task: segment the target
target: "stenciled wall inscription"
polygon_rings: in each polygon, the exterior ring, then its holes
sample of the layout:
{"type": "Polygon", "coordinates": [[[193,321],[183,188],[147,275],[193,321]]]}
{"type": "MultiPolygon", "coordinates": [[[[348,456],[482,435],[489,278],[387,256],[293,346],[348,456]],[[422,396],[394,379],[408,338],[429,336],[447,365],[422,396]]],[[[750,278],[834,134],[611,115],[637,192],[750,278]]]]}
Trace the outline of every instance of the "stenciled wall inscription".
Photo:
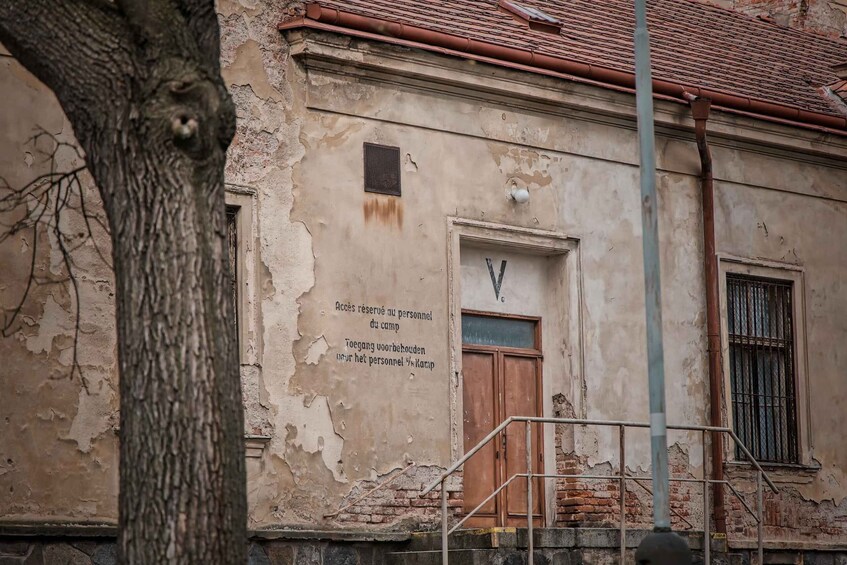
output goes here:
{"type": "Polygon", "coordinates": [[[501,292],[503,280],[507,264],[507,260],[501,260],[499,270],[499,275],[495,277],[494,265],[491,258],[486,257],[485,259],[486,263],[493,287],[496,299],[505,302],[505,297],[501,297],[501,292]]]}
{"type": "Polygon", "coordinates": [[[419,328],[431,325],[433,318],[432,311],[420,311],[381,305],[354,304],[350,302],[335,301],[335,310],[355,317],[362,322],[357,331],[357,337],[344,337],[345,351],[336,353],[336,360],[343,363],[359,364],[371,367],[387,367],[433,371],[437,365],[427,353],[427,348],[419,344],[398,339],[401,329],[411,325],[419,328]]]}

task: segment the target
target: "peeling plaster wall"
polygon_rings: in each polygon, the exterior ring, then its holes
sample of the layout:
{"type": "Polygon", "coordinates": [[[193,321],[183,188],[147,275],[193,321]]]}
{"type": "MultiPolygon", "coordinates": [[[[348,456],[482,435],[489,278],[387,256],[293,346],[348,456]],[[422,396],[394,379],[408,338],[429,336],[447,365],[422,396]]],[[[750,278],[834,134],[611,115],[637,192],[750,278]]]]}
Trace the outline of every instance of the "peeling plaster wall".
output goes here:
{"type": "MultiPolygon", "coordinates": [[[[9,335],[0,342],[0,517],[23,519],[115,520],[117,487],[117,369],[112,270],[100,258],[92,242],[81,237],[87,230],[79,213],[64,214],[60,226],[75,247],[73,258],[83,267],[78,273],[79,305],[70,288],[56,237],[51,230],[22,230],[0,245],[0,303],[5,313],[21,302],[35,246],[35,278],[42,284],[34,284],[9,335]],[[78,360],[82,375],[73,374],[75,319],[78,306],[80,310],[78,360]]],[[[51,93],[11,58],[0,58],[0,89],[5,95],[0,110],[0,176],[17,188],[50,171],[50,157],[56,146],[47,136],[32,140],[40,129],[62,142],[73,142],[73,133],[51,93]]],[[[67,171],[81,165],[73,150],[61,149],[55,154],[55,170],[67,171]]],[[[82,178],[86,204],[92,211],[99,208],[98,194],[87,178],[82,178]]],[[[94,225],[94,234],[107,258],[110,250],[103,231],[94,225]]],[[[22,216],[22,209],[0,215],[4,227],[22,216]]]]}
{"type": "MultiPolygon", "coordinates": [[[[306,66],[309,48],[298,34],[288,36],[304,56],[296,60],[275,25],[299,5],[228,0],[218,3],[222,24],[223,71],[238,108],[238,131],[230,153],[226,179],[251,221],[244,272],[253,286],[242,347],[242,377],[247,405],[246,432],[270,437],[262,455],[248,460],[251,528],[393,523],[414,514],[413,492],[451,462],[451,394],[459,381],[451,372],[448,216],[545,231],[578,239],[579,350],[570,350],[544,404],[567,404],[570,416],[647,421],[637,144],[626,95],[503,71],[502,82],[534,99],[580,95],[610,108],[602,118],[552,103],[532,105],[507,92],[481,94],[486,79],[473,64],[331,37],[320,40],[345,52],[350,64],[306,66]],[[375,483],[406,467],[410,459],[419,465],[402,483],[404,509],[361,520],[323,518],[375,483]],[[362,145],[365,141],[401,147],[403,196],[399,199],[362,191],[362,145]],[[414,71],[437,73],[443,81],[479,82],[479,91],[449,94],[413,81],[414,71]],[[401,67],[388,83],[376,73],[361,80],[351,70],[358,64],[401,67]],[[518,207],[507,197],[513,185],[530,190],[531,202],[518,207]],[[401,366],[383,365],[378,359],[400,359],[401,366]],[[406,350],[378,352],[377,343],[406,350]]],[[[113,521],[116,517],[116,383],[110,274],[83,246],[82,359],[91,394],[76,380],[64,379],[73,312],[65,286],[36,289],[20,332],[0,342],[3,366],[0,382],[0,515],[12,520],[59,518],[113,521]]],[[[844,281],[847,273],[843,169],[796,159],[788,152],[747,151],[727,143],[714,147],[718,192],[719,252],[802,265],[807,274],[810,401],[815,407],[809,440],[821,471],[782,477],[815,507],[829,499],[837,509],[847,494],[845,455],[839,445],[847,390],[840,378],[847,370],[844,281]]],[[[659,177],[669,422],[705,424],[708,412],[698,155],[689,133],[664,130],[658,139],[659,177]]],[[[71,134],[53,98],[8,57],[0,60],[0,89],[13,95],[2,111],[0,162],[18,183],[39,173],[37,160],[24,143],[36,124],[67,137],[71,134]]],[[[567,434],[566,442],[588,468],[617,469],[617,432],[588,428],[567,434]]],[[[6,305],[20,291],[25,262],[28,233],[0,248],[0,295],[6,305]]],[[[703,465],[698,435],[675,433],[670,436],[677,456],[697,476],[703,465]]],[[[626,465],[644,475],[649,466],[648,433],[631,432],[626,465]]],[[[45,234],[38,266],[55,268],[55,252],[45,234]]],[[[673,105],[673,119],[683,124],[688,110],[673,105]]],[[[460,493],[454,484],[450,504],[461,505],[460,493]]]]}
{"type": "MultiPolygon", "coordinates": [[[[335,300],[372,304],[405,304],[414,309],[434,310],[433,336],[412,332],[434,349],[436,366],[449,367],[449,352],[446,348],[448,286],[445,260],[447,216],[553,231],[580,238],[586,386],[579,417],[647,421],[646,360],[643,346],[643,293],[637,168],[632,165],[636,140],[634,133],[596,124],[578,124],[435,95],[399,91],[363,82],[341,80],[316,71],[309,76],[309,103],[312,109],[300,132],[306,147],[295,190],[295,213],[309,226],[316,255],[315,285],[301,301],[301,328],[316,327],[301,340],[306,346],[321,334],[330,348],[321,365],[299,369],[294,381],[314,395],[330,389],[344,402],[346,428],[365,434],[345,433],[345,460],[356,472],[407,452],[417,461],[446,465],[448,407],[443,402],[450,384],[444,371],[402,378],[400,371],[347,367],[334,362],[333,353],[345,350],[345,337],[379,339],[364,323],[334,310],[335,300]],[[363,193],[361,171],[363,142],[397,145],[417,166],[403,177],[402,226],[389,217],[374,222],[360,211],[389,198],[363,193]],[[521,208],[506,197],[512,182],[529,188],[532,200],[521,208]],[[621,157],[599,162],[581,153],[584,146],[588,152],[607,151],[621,157]],[[379,414],[386,428],[374,430],[373,414],[379,414]],[[615,139],[615,148],[600,140],[615,139]],[[379,392],[363,396],[361,390],[379,392]]],[[[664,174],[660,179],[664,223],[674,226],[663,234],[666,293],[666,328],[673,341],[667,348],[671,420],[705,423],[705,352],[701,342],[705,303],[701,293],[699,195],[695,158],[683,164],[688,174],[664,174]]],[[[618,431],[588,429],[577,436],[578,447],[593,465],[616,460],[618,431]]],[[[646,435],[633,434],[630,466],[645,469],[650,461],[646,435]]],[[[699,450],[692,450],[692,463],[701,466],[699,450]]],[[[550,394],[571,393],[559,383],[550,394]]],[[[675,437],[687,445],[691,438],[675,437]]],[[[377,466],[379,473],[393,468],[377,466]]]]}

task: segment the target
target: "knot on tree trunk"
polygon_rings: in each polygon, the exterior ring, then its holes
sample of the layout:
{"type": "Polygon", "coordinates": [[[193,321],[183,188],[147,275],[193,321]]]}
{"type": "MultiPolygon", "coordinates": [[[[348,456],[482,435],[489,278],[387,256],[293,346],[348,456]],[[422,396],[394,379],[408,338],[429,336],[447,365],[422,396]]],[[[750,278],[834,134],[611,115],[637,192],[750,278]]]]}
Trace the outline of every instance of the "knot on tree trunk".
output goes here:
{"type": "Polygon", "coordinates": [[[199,126],[198,121],[195,117],[188,115],[184,113],[180,113],[172,118],[172,130],[174,138],[177,143],[188,141],[195,137],[199,126]]]}
{"type": "Polygon", "coordinates": [[[224,85],[199,69],[186,69],[184,63],[167,60],[162,65],[162,72],[149,78],[150,94],[142,103],[140,115],[151,127],[147,130],[151,135],[147,145],[163,147],[171,146],[193,161],[204,161],[221,158],[233,134],[234,108],[224,85]],[[163,79],[161,75],[172,76],[163,79]]]}

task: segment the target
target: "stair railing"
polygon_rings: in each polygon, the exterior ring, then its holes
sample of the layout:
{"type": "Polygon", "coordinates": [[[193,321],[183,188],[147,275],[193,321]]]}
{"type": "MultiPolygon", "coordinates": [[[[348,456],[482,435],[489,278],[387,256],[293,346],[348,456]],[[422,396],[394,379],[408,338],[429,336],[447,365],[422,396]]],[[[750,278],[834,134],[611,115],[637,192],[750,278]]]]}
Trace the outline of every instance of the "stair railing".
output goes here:
{"type": "MultiPolygon", "coordinates": [[[[457,530],[500,492],[518,478],[526,478],[527,522],[527,565],[534,565],[533,479],[568,478],[584,480],[615,480],[619,482],[619,508],[620,564],[624,564],[626,549],[626,480],[640,483],[653,481],[651,477],[634,477],[627,474],[625,464],[626,428],[650,428],[648,423],[624,421],[610,421],[566,418],[528,417],[513,416],[505,420],[421,492],[423,497],[441,485],[441,541],[442,565],[449,565],[449,535],[457,530]],[[616,427],[619,431],[619,475],[562,474],[533,473],[532,424],[581,425],[587,426],[616,427]],[[447,480],[474,455],[501,433],[514,422],[524,422],[526,430],[526,473],[515,473],[510,477],[475,508],[464,516],[453,528],[448,529],[448,507],[447,480]]],[[[709,512],[709,485],[726,485],[757,523],[757,541],[758,565],[763,565],[763,481],[769,486],[773,493],[778,494],[778,489],[749,450],[731,428],[725,427],[686,425],[667,425],[668,430],[702,432],[703,478],[670,477],[671,481],[703,484],[704,523],[703,538],[704,563],[710,564],[711,540],[709,512]],[[756,471],[757,503],[755,512],[729,480],[714,480],[709,478],[707,463],[710,459],[708,444],[709,434],[728,434],[756,471]]]]}

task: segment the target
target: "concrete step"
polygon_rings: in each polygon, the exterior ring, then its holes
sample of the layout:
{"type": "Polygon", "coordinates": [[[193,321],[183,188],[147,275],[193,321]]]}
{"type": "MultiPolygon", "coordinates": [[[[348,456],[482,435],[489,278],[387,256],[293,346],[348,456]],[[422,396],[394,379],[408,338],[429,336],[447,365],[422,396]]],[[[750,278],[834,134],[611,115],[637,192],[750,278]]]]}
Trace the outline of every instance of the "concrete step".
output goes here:
{"type": "MultiPolygon", "coordinates": [[[[488,529],[461,530],[449,536],[449,546],[451,550],[494,549],[505,547],[516,548],[518,534],[515,528],[486,528],[488,529]]],[[[408,546],[409,551],[441,551],[441,532],[423,532],[413,534],[408,546]]]]}
{"type": "MultiPolygon", "coordinates": [[[[515,549],[464,549],[449,551],[449,565],[525,565],[527,561],[526,551],[515,549]]],[[[387,554],[386,565],[441,565],[442,561],[441,551],[410,551],[387,554]]],[[[574,565],[583,561],[574,561],[573,550],[559,550],[553,553],[546,551],[535,551],[535,565],[574,565]]]]}
{"type": "MultiPolygon", "coordinates": [[[[610,528],[538,528],[533,531],[534,547],[539,549],[574,548],[619,548],[620,533],[618,529],[610,528]]],[[[482,529],[460,530],[449,537],[449,549],[489,549],[508,548],[525,549],[527,545],[527,532],[525,528],[500,527],[482,529]]],[[[412,534],[407,549],[411,551],[435,551],[441,548],[441,532],[421,532],[412,534]]],[[[635,549],[650,531],[645,529],[629,529],[626,536],[626,548],[635,549]]],[[[690,547],[694,550],[702,549],[702,533],[696,532],[681,533],[687,539],[690,547]]],[[[715,550],[725,551],[725,547],[716,547],[716,542],[712,542],[715,550]]]]}
{"type": "MultiPolygon", "coordinates": [[[[619,565],[619,553],[617,549],[607,548],[587,549],[583,548],[567,549],[548,549],[538,549],[534,553],[534,565],[619,565]]],[[[449,565],[527,565],[527,553],[525,549],[507,548],[498,549],[473,549],[451,550],[449,554],[449,565]]],[[[386,554],[385,565],[442,565],[442,556],[440,551],[406,551],[386,554]]],[[[711,565],[752,565],[748,555],[740,555],[713,554],[711,565]]],[[[634,549],[628,549],[626,553],[625,565],[635,565],[634,549]]],[[[693,565],[704,565],[702,555],[695,551],[693,565]]]]}
{"type": "MultiPolygon", "coordinates": [[[[593,547],[554,548],[549,547],[535,549],[534,565],[619,565],[619,549],[614,547],[593,547]]],[[[518,547],[503,547],[499,548],[450,549],[449,554],[449,565],[525,565],[527,561],[526,549],[518,547]]],[[[829,565],[847,562],[843,554],[837,555],[821,552],[808,552],[804,561],[799,552],[771,550],[765,552],[764,565],[808,563],[829,565]]],[[[386,554],[383,565],[442,565],[442,556],[439,550],[423,550],[409,551],[403,550],[386,554]]],[[[730,552],[722,551],[713,551],[710,565],[754,565],[756,561],[755,551],[747,550],[734,550],[730,552]]],[[[698,546],[693,549],[693,565],[704,565],[703,555],[698,546]]],[[[625,565],[634,565],[635,548],[627,547],[625,565]]]]}
{"type": "MultiPolygon", "coordinates": [[[[539,528],[534,530],[535,565],[618,565],[620,560],[619,545],[619,530],[611,528],[539,528]]],[[[488,529],[463,530],[451,535],[449,541],[449,565],[522,565],[526,563],[527,531],[521,528],[486,528],[488,529]]],[[[387,555],[386,565],[442,565],[440,532],[414,533],[406,547],[387,555]]],[[[712,565],[749,565],[749,561],[737,558],[731,562],[727,559],[725,543],[713,540],[712,565]]],[[[634,564],[634,552],[649,530],[627,530],[626,542],[627,554],[626,565],[634,564]]],[[[695,556],[694,561],[695,565],[702,565],[702,534],[695,532],[684,533],[695,556]]]]}

